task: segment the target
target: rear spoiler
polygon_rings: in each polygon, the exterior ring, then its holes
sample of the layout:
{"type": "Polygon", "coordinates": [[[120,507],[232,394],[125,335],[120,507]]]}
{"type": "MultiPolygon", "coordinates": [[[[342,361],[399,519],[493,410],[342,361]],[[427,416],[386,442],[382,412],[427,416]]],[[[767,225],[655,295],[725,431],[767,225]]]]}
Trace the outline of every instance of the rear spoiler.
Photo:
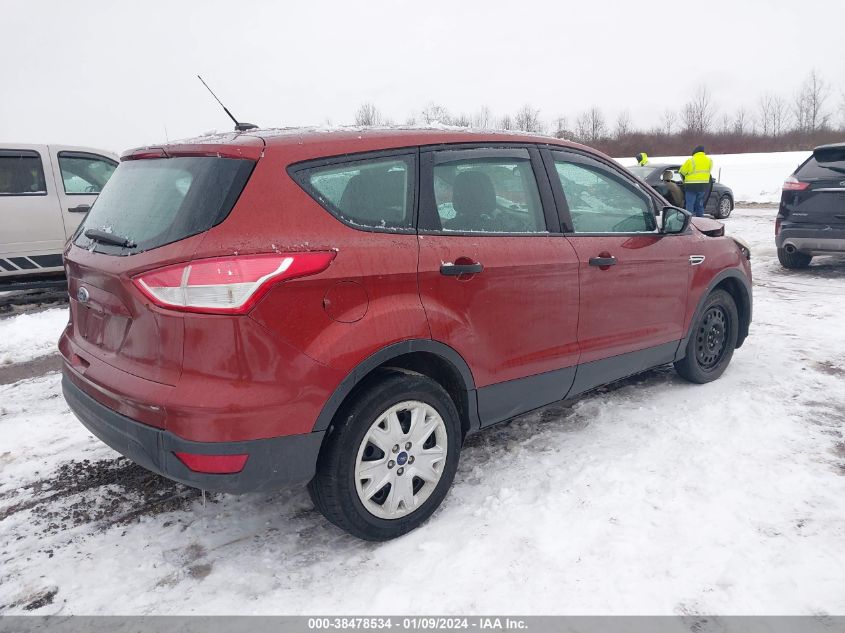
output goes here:
{"type": "Polygon", "coordinates": [[[813,156],[818,163],[834,163],[838,162],[845,163],[845,145],[839,145],[835,146],[823,146],[815,148],[813,152],[813,156]]]}

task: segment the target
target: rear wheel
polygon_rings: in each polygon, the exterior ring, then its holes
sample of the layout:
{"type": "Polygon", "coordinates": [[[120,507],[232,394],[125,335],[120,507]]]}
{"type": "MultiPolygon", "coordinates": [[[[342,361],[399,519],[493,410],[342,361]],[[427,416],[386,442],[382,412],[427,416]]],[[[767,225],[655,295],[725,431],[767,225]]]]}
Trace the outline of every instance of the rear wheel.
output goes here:
{"type": "Polygon", "coordinates": [[[317,474],[309,485],[309,491],[316,506],[331,522],[355,536],[366,540],[381,541],[397,537],[417,527],[428,518],[441,503],[451,485],[457,467],[462,437],[457,410],[448,393],[437,383],[421,375],[387,370],[373,379],[336,417],[317,467],[317,474]]]}
{"type": "Polygon", "coordinates": [[[715,217],[718,219],[724,219],[728,218],[731,214],[733,209],[733,202],[729,195],[725,195],[720,199],[718,203],[715,217]]]}
{"type": "Polygon", "coordinates": [[[694,324],[686,349],[686,355],[682,360],[675,362],[675,368],[680,375],[691,382],[700,383],[707,383],[721,376],[729,364],[736,346],[739,322],[737,309],[733,297],[725,290],[716,290],[710,294],[694,324]]]}
{"type": "Polygon", "coordinates": [[[777,251],[778,259],[783,267],[789,269],[798,269],[808,267],[812,259],[812,256],[796,251],[789,253],[783,248],[778,248],[777,251]]]}

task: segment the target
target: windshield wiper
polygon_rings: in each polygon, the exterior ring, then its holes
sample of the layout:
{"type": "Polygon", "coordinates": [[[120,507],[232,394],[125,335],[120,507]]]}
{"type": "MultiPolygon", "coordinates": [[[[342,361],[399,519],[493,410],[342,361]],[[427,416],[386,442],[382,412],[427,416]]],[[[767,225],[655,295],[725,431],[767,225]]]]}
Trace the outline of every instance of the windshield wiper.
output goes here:
{"type": "Polygon", "coordinates": [[[137,245],[129,239],[125,237],[111,233],[98,229],[87,229],[84,233],[85,236],[92,240],[100,243],[112,245],[129,248],[133,248],[137,245]]]}

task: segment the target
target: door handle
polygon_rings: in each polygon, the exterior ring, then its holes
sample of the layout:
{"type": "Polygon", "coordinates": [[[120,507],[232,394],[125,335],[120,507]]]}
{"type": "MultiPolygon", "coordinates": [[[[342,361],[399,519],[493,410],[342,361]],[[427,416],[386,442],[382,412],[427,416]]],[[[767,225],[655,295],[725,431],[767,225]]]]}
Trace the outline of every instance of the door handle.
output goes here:
{"type": "Polygon", "coordinates": [[[617,259],[613,256],[604,256],[594,257],[589,259],[589,265],[598,267],[602,268],[606,268],[614,265],[617,263],[617,259]]]}
{"type": "Polygon", "coordinates": [[[445,263],[440,265],[440,274],[447,276],[456,276],[477,274],[482,272],[484,268],[481,263],[473,262],[467,258],[459,258],[460,263],[445,263]]]}
{"type": "Polygon", "coordinates": [[[70,207],[66,210],[73,213],[84,213],[89,211],[92,205],[82,204],[75,207],[70,207]]]}

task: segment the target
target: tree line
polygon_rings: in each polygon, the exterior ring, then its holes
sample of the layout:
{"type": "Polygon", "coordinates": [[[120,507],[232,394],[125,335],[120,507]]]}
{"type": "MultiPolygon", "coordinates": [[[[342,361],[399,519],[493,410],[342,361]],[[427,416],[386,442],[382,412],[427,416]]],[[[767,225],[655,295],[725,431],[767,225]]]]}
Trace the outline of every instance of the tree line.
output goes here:
{"type": "MultiPolygon", "coordinates": [[[[549,120],[542,118],[540,109],[528,103],[514,113],[495,116],[489,107],[482,106],[472,114],[451,112],[441,104],[431,103],[405,120],[406,126],[438,124],[480,129],[520,131],[548,135],[589,145],[614,156],[628,156],[643,151],[653,155],[680,155],[688,153],[693,145],[704,144],[710,153],[731,153],[806,150],[820,144],[842,140],[845,135],[845,91],[836,93],[834,86],[812,69],[791,96],[770,91],[760,96],[753,106],[742,106],[732,112],[721,111],[707,86],[700,86],[680,108],[662,111],[659,124],[647,130],[636,128],[627,109],[623,111],[610,122],[597,104],[571,118],[561,114],[549,120]]],[[[354,123],[359,126],[391,125],[395,122],[384,115],[373,102],[361,104],[354,114],[354,123]]]]}

